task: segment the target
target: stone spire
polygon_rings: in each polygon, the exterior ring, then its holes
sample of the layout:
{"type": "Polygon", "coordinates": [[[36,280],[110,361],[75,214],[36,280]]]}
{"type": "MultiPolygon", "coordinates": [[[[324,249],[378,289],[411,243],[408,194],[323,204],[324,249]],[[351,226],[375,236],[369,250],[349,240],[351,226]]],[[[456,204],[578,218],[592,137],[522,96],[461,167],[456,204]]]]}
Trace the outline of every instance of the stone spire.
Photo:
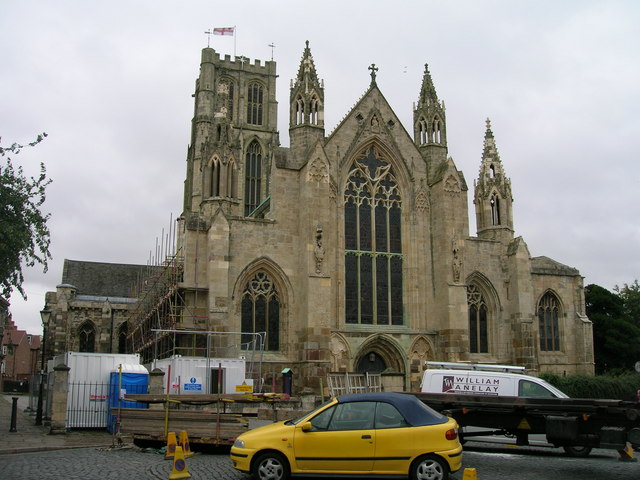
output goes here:
{"type": "Polygon", "coordinates": [[[476,208],[478,236],[494,238],[497,230],[506,230],[511,233],[507,235],[507,240],[513,239],[513,226],[512,205],[513,201],[511,187],[511,181],[506,176],[496,145],[494,135],[491,129],[491,122],[487,117],[482,158],[478,179],[474,183],[474,201],[476,208]]]}
{"type": "Polygon", "coordinates": [[[323,82],[319,80],[309,46],[309,42],[307,40],[296,79],[291,81],[290,96],[290,125],[289,129],[290,137],[290,166],[301,167],[306,161],[306,155],[309,149],[324,137],[324,87],[323,82]]]}
{"type": "MultiPolygon", "coordinates": [[[[428,68],[428,64],[425,64],[425,70],[423,76],[422,84],[420,94],[418,105],[418,109],[424,106],[435,104],[439,104],[439,102],[435,87],[430,73],[428,68]]],[[[444,111],[444,104],[441,105],[444,111]]]]}
{"type": "Polygon", "coordinates": [[[438,165],[447,161],[447,148],[446,119],[444,102],[439,101],[427,63],[425,66],[421,88],[417,105],[414,105],[413,119],[414,123],[414,142],[419,148],[425,160],[429,165],[430,171],[434,172],[438,165]]]}
{"type": "Polygon", "coordinates": [[[297,75],[296,79],[292,81],[291,88],[292,94],[294,90],[298,93],[308,93],[313,90],[323,91],[323,86],[318,78],[314,62],[309,46],[309,42],[308,39],[305,43],[305,47],[297,75]]]}

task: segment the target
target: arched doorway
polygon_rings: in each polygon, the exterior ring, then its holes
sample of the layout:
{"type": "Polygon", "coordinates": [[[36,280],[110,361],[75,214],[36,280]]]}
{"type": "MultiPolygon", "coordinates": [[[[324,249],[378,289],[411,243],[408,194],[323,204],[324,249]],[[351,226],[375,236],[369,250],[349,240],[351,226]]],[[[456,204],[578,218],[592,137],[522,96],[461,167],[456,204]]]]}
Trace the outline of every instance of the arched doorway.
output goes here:
{"type": "Polygon", "coordinates": [[[382,356],[371,350],[360,358],[356,366],[356,371],[359,373],[381,373],[387,369],[387,365],[382,356]]]}
{"type": "Polygon", "coordinates": [[[392,337],[378,334],[370,337],[363,342],[353,361],[354,369],[359,373],[379,374],[383,372],[382,382],[382,386],[385,391],[401,391],[407,388],[406,381],[407,368],[406,367],[406,354],[403,350],[392,337]]]}

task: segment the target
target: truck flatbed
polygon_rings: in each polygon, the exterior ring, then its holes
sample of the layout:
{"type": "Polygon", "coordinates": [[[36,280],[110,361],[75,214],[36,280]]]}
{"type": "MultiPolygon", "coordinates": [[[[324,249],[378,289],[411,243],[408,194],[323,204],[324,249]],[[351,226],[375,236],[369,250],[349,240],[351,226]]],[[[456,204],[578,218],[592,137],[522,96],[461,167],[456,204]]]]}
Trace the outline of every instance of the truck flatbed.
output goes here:
{"type": "Polygon", "coordinates": [[[585,447],[614,448],[620,452],[626,448],[628,443],[635,447],[640,447],[640,402],[605,399],[542,398],[522,397],[501,397],[485,395],[467,395],[412,392],[416,397],[432,408],[454,418],[463,429],[462,437],[489,435],[498,433],[515,436],[519,445],[528,445],[528,434],[545,434],[548,442],[556,446],[566,447],[567,453],[585,451],[574,447],[585,447]],[[489,431],[466,431],[463,427],[476,427],[493,429],[489,431]]]}

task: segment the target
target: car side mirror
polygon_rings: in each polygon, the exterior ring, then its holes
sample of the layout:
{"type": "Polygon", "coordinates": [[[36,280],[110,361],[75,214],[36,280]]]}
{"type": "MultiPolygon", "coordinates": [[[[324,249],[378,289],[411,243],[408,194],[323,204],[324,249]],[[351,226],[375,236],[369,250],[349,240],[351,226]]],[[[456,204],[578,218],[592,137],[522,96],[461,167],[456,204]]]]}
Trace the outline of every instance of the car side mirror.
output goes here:
{"type": "Polygon", "coordinates": [[[311,422],[305,422],[300,427],[303,432],[307,432],[312,430],[313,428],[313,426],[311,422]]]}

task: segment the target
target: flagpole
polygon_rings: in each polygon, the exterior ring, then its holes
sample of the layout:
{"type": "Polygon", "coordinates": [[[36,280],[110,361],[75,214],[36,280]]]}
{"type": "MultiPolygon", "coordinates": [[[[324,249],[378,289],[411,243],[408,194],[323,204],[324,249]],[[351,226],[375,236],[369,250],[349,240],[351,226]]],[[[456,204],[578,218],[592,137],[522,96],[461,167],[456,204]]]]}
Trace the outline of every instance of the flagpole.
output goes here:
{"type": "Polygon", "coordinates": [[[234,59],[236,56],[236,46],[237,32],[237,28],[234,24],[233,30],[234,29],[234,48],[234,59]]]}

